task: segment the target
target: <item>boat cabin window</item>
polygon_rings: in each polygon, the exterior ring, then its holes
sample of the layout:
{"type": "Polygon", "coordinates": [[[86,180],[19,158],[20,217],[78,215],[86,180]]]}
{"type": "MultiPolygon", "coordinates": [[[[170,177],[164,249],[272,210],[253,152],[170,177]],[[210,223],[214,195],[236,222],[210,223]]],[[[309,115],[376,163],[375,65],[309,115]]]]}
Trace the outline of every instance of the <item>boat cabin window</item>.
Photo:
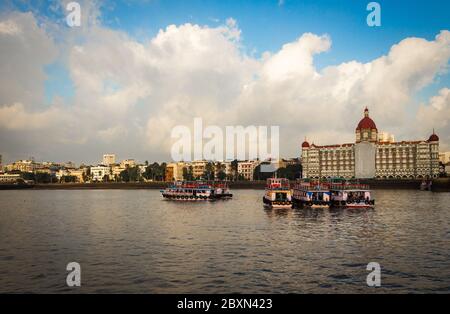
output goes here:
{"type": "Polygon", "coordinates": [[[287,194],[285,193],[276,193],[276,200],[278,201],[282,201],[287,200],[287,194]]]}
{"type": "Polygon", "coordinates": [[[319,193],[313,193],[312,195],[312,199],[313,201],[317,200],[322,201],[323,199],[323,193],[321,192],[317,192],[319,193]]]}

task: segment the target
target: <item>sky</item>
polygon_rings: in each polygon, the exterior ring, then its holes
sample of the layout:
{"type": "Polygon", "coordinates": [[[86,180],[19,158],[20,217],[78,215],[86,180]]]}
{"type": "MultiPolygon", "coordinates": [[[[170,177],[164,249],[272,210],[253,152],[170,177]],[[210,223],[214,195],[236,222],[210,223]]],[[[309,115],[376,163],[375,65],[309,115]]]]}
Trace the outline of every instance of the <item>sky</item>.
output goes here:
{"type": "Polygon", "coordinates": [[[450,55],[450,3],[446,1],[377,1],[381,7],[381,27],[369,27],[366,22],[368,1],[220,0],[166,0],[78,1],[81,9],[81,27],[69,27],[66,22],[68,0],[43,1],[5,0],[0,5],[0,151],[4,163],[32,157],[38,160],[98,163],[104,153],[116,153],[119,159],[134,158],[140,161],[171,161],[170,150],[175,140],[171,138],[171,130],[178,125],[193,127],[193,118],[202,117],[204,126],[280,126],[280,154],[285,157],[299,157],[301,143],[305,138],[317,144],[354,142],[354,131],[366,105],[379,130],[394,134],[397,140],[427,139],[434,128],[440,139],[441,151],[450,150],[450,75],[448,71],[450,55]]]}

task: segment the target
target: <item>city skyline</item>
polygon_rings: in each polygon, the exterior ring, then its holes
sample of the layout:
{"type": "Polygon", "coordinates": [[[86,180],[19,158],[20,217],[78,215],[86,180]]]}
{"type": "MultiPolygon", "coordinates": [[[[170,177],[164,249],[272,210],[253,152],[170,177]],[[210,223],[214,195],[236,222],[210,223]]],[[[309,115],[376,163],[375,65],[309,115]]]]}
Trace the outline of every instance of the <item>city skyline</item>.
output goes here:
{"type": "Polygon", "coordinates": [[[65,23],[67,1],[27,4],[17,1],[6,1],[1,5],[0,32],[2,77],[0,83],[0,151],[4,163],[33,156],[38,160],[65,160],[95,164],[103,153],[114,151],[116,155],[144,161],[170,161],[171,129],[177,125],[192,126],[194,117],[200,116],[208,125],[280,125],[280,156],[298,157],[304,137],[321,144],[351,142],[354,136],[353,124],[365,106],[369,107],[380,131],[395,135],[397,141],[424,139],[435,129],[440,138],[441,151],[450,150],[450,76],[447,69],[450,56],[450,36],[447,14],[449,4],[432,1],[426,4],[380,1],[382,9],[382,25],[376,29],[366,26],[367,1],[356,1],[344,9],[335,1],[303,2],[249,1],[244,5],[228,4],[225,9],[218,1],[163,2],[79,1],[82,11],[81,27],[70,28],[65,23]]]}

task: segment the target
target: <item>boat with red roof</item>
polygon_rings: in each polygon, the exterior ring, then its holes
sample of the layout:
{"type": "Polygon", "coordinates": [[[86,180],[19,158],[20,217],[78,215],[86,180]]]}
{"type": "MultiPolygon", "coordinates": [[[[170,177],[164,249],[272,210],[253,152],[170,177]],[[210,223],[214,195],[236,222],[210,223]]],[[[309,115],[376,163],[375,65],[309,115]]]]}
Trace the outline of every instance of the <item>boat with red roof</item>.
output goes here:
{"type": "Polygon", "coordinates": [[[333,207],[348,208],[374,208],[375,204],[375,200],[372,196],[372,192],[370,189],[369,185],[356,182],[342,181],[344,182],[334,182],[330,184],[331,200],[331,204],[333,207]]]}
{"type": "Polygon", "coordinates": [[[266,184],[265,195],[263,196],[263,200],[264,206],[270,208],[285,209],[292,208],[292,197],[289,180],[284,178],[268,178],[266,184]]]}
{"type": "Polygon", "coordinates": [[[330,186],[328,182],[324,182],[319,180],[312,180],[302,179],[297,181],[294,185],[293,192],[293,206],[299,208],[307,207],[314,208],[326,208],[330,207],[331,203],[330,194],[330,186]]]}
{"type": "Polygon", "coordinates": [[[179,181],[175,182],[165,189],[161,191],[163,198],[168,200],[183,201],[209,201],[221,199],[227,199],[232,198],[233,194],[231,193],[227,183],[214,181],[215,182],[199,181],[179,181]]]}

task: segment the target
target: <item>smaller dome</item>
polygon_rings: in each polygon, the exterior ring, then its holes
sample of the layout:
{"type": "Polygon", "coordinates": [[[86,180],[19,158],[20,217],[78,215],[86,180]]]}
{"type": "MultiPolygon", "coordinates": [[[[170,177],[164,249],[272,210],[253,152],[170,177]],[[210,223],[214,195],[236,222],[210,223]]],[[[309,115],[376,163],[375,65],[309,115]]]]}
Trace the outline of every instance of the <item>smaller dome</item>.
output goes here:
{"type": "Polygon", "coordinates": [[[367,107],[366,107],[364,111],[364,115],[363,119],[360,120],[356,129],[358,132],[358,130],[367,129],[373,129],[377,130],[376,124],[375,123],[369,116],[369,111],[367,107]]]}
{"type": "Polygon", "coordinates": [[[439,138],[435,133],[433,129],[433,134],[429,137],[428,142],[439,141],[439,138]]]}
{"type": "Polygon", "coordinates": [[[310,144],[305,140],[302,144],[302,148],[309,148],[310,146],[310,144]]]}

